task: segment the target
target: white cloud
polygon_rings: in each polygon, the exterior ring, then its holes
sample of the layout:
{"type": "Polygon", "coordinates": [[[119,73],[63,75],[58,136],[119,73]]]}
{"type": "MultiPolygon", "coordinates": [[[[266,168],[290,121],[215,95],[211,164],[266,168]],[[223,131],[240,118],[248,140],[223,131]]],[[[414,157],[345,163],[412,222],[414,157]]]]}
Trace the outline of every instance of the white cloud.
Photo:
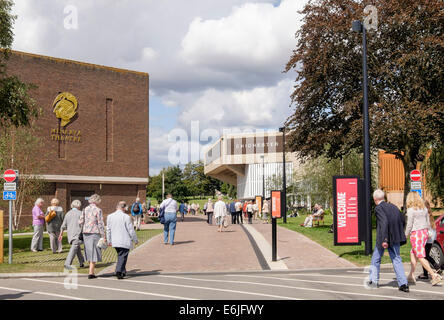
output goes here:
{"type": "Polygon", "coordinates": [[[192,97],[188,94],[172,93],[167,96],[171,104],[180,105],[184,107],[178,118],[180,126],[184,128],[189,128],[192,121],[199,121],[200,129],[215,128],[220,131],[224,128],[243,128],[247,127],[258,128],[271,128],[281,126],[291,112],[290,106],[290,95],[293,89],[293,81],[289,79],[283,79],[277,85],[266,87],[257,87],[252,89],[236,90],[223,90],[209,89],[196,93],[192,97]]]}
{"type": "MultiPolygon", "coordinates": [[[[220,133],[226,128],[271,128],[280,126],[291,112],[289,105],[293,82],[288,75],[281,73],[296,44],[294,36],[301,22],[297,12],[307,0],[198,0],[166,0],[158,1],[136,0],[96,0],[92,1],[76,0],[15,0],[14,14],[18,15],[14,30],[15,36],[13,49],[39,54],[146,72],[150,73],[150,101],[160,101],[164,106],[177,108],[178,112],[155,112],[156,116],[164,118],[150,125],[150,174],[157,172],[164,166],[171,165],[167,152],[175,143],[168,140],[168,130],[160,127],[168,118],[167,114],[175,114],[170,123],[174,123],[177,114],[178,127],[190,133],[191,121],[198,121],[200,134],[212,129],[220,133]],[[73,4],[78,10],[78,29],[67,30],[64,26],[64,7],[73,4]]],[[[191,160],[206,141],[192,141],[188,146],[191,160]]]]}
{"type": "Polygon", "coordinates": [[[240,7],[235,7],[230,15],[216,20],[205,20],[201,18],[195,18],[190,25],[187,33],[182,42],[181,56],[190,65],[225,71],[242,71],[263,73],[268,72],[279,73],[284,67],[296,43],[294,35],[300,23],[297,12],[301,8],[305,1],[285,0],[277,8],[269,3],[247,3],[240,7]]]}
{"type": "Polygon", "coordinates": [[[155,58],[159,55],[158,54],[154,49],[149,47],[144,47],[142,51],[142,58],[145,60],[150,60],[155,58]]]}

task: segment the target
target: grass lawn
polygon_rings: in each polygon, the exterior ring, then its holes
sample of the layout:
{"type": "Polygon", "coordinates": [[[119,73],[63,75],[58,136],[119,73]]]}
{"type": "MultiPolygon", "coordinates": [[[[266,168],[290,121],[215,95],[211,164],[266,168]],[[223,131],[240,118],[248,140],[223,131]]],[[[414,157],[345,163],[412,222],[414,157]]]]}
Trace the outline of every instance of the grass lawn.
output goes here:
{"type": "MultiPolygon", "coordinates": [[[[315,241],[326,248],[330,250],[339,256],[359,266],[365,266],[370,265],[371,260],[371,256],[365,256],[365,246],[363,241],[361,246],[334,246],[333,233],[328,233],[330,227],[333,222],[333,215],[326,215],[324,219],[326,224],[323,226],[321,221],[320,227],[306,228],[299,225],[304,222],[306,215],[293,218],[287,218],[287,224],[282,224],[282,219],[278,219],[278,225],[300,233],[315,241]]],[[[408,240],[406,245],[401,246],[401,255],[403,262],[410,262],[410,255],[411,245],[408,240]]],[[[388,251],[386,250],[381,263],[383,264],[387,263],[391,263],[390,257],[388,255],[388,251]]],[[[376,237],[376,229],[373,229],[373,234],[372,238],[373,242],[372,249],[374,248],[376,237]]]]}
{"type": "MultiPolygon", "coordinates": [[[[67,242],[66,232],[63,239],[63,252],[59,254],[53,254],[50,247],[48,234],[44,234],[43,243],[44,250],[40,252],[34,252],[30,251],[30,247],[32,235],[19,236],[15,236],[13,240],[13,260],[11,265],[8,264],[9,242],[6,236],[4,240],[4,263],[0,265],[0,273],[33,272],[63,272],[63,265],[69,251],[70,246],[67,242]]],[[[111,247],[108,248],[102,252],[102,262],[96,264],[96,271],[97,273],[116,262],[117,258],[116,251],[111,247]]],[[[136,248],[151,238],[162,232],[162,230],[157,229],[153,230],[144,230],[136,231],[139,242],[136,248]]],[[[78,273],[88,273],[88,267],[78,269],[78,273]]],[[[78,266],[78,261],[76,257],[73,262],[73,266],[78,266]]],[[[87,262],[85,266],[89,265],[87,262]]]]}

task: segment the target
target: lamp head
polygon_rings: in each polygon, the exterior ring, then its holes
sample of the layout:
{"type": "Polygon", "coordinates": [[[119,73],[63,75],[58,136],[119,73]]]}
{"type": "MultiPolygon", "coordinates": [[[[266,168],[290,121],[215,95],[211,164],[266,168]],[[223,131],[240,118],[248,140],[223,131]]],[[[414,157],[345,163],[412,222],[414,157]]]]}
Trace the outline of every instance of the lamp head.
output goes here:
{"type": "Polygon", "coordinates": [[[285,131],[285,127],[280,127],[279,130],[279,132],[284,132],[285,131]]]}
{"type": "Polygon", "coordinates": [[[363,28],[363,26],[360,20],[354,20],[352,23],[352,29],[353,31],[361,33],[363,28]]]}

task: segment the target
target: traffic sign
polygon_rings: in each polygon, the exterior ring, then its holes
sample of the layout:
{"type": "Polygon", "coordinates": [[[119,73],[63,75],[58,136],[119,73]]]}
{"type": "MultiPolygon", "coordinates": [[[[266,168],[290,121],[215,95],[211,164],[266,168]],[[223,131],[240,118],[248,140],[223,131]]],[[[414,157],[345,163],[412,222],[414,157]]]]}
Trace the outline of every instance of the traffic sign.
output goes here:
{"type": "Polygon", "coordinates": [[[411,181],[410,186],[411,184],[411,188],[409,189],[413,190],[422,189],[422,186],[421,181],[411,181]]]}
{"type": "Polygon", "coordinates": [[[3,177],[7,182],[12,182],[16,180],[17,176],[16,172],[14,170],[10,169],[9,169],[5,171],[3,177]]]}
{"type": "Polygon", "coordinates": [[[421,179],[421,174],[419,170],[412,170],[410,174],[410,177],[412,181],[420,181],[421,179]]]}
{"type": "Polygon", "coordinates": [[[16,183],[14,182],[10,183],[4,183],[4,191],[16,191],[16,183]]]}
{"type": "Polygon", "coordinates": [[[3,191],[3,200],[16,200],[16,191],[3,191]]]}

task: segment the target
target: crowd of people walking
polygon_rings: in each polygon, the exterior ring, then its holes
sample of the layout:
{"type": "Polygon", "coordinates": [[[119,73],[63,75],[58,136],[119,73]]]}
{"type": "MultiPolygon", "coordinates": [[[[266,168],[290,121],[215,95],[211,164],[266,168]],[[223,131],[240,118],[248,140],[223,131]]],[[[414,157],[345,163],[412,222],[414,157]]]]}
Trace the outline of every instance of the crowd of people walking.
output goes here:
{"type": "Polygon", "coordinates": [[[140,230],[140,224],[143,208],[138,197],[130,209],[124,201],[120,201],[116,207],[116,211],[109,215],[105,224],[102,210],[99,206],[101,202],[101,197],[95,193],[88,199],[89,205],[81,210],[81,202],[75,199],[71,204],[71,210],[64,214],[63,208],[59,206],[59,200],[54,198],[44,214],[42,209],[45,201],[41,198],[36,200],[35,205],[32,211],[34,232],[31,244],[31,252],[43,251],[43,232],[45,224],[49,235],[51,251],[55,254],[62,252],[62,245],[63,233],[66,229],[70,248],[64,264],[65,269],[72,269],[73,260],[77,256],[79,263],[79,267],[84,267],[84,261],[89,262],[89,270],[88,279],[96,278],[95,271],[96,263],[102,262],[102,251],[111,245],[116,251],[117,255],[116,275],[118,279],[122,279],[126,274],[126,265],[128,254],[133,245],[138,243],[137,235],[135,229],[140,230]],[[84,245],[84,255],[81,249],[82,241],[84,245]],[[133,219],[127,214],[129,210],[133,219]]]}
{"type": "MultiPolygon", "coordinates": [[[[50,248],[54,254],[62,252],[63,231],[67,230],[67,237],[70,248],[64,264],[67,269],[71,268],[76,256],[80,267],[84,267],[85,261],[89,263],[89,279],[95,279],[95,264],[102,261],[102,250],[111,245],[117,252],[116,277],[122,279],[126,274],[126,264],[129,252],[138,241],[136,230],[140,230],[143,215],[157,215],[163,225],[163,244],[173,246],[177,227],[178,213],[182,222],[186,214],[195,215],[200,212],[198,204],[187,205],[184,201],[177,202],[170,193],[156,208],[141,202],[139,197],[130,207],[122,200],[116,206],[116,211],[107,216],[106,225],[100,208],[101,198],[96,193],[88,199],[89,205],[82,209],[80,200],[74,200],[71,204],[71,210],[65,214],[58,199],[52,199],[44,214],[44,200],[40,198],[36,200],[35,205],[32,211],[34,232],[31,243],[31,250],[35,252],[43,250],[43,232],[45,224],[50,238],[50,248]],[[81,247],[84,243],[84,255],[81,247]]],[[[394,205],[385,201],[385,193],[378,188],[373,194],[377,224],[376,242],[371,261],[368,286],[372,288],[378,288],[380,264],[386,248],[388,250],[397,279],[399,290],[409,293],[409,284],[414,284],[416,280],[414,275],[417,264],[421,264],[424,272],[417,279],[431,279],[431,284],[436,285],[442,281],[440,266],[429,256],[430,249],[436,238],[436,229],[429,202],[425,201],[415,192],[409,192],[406,201],[407,214],[405,215],[394,205]],[[409,238],[412,248],[410,254],[410,271],[406,277],[399,248],[406,243],[409,238]]],[[[260,220],[264,223],[270,223],[270,199],[265,199],[259,203],[254,200],[243,201],[236,199],[225,202],[220,194],[215,204],[210,197],[202,208],[208,225],[216,224],[218,232],[223,232],[229,225],[230,220],[232,225],[245,223],[252,224],[254,220],[260,220]]],[[[301,226],[308,227],[312,225],[313,220],[324,214],[322,206],[317,204],[301,226]]]]}

